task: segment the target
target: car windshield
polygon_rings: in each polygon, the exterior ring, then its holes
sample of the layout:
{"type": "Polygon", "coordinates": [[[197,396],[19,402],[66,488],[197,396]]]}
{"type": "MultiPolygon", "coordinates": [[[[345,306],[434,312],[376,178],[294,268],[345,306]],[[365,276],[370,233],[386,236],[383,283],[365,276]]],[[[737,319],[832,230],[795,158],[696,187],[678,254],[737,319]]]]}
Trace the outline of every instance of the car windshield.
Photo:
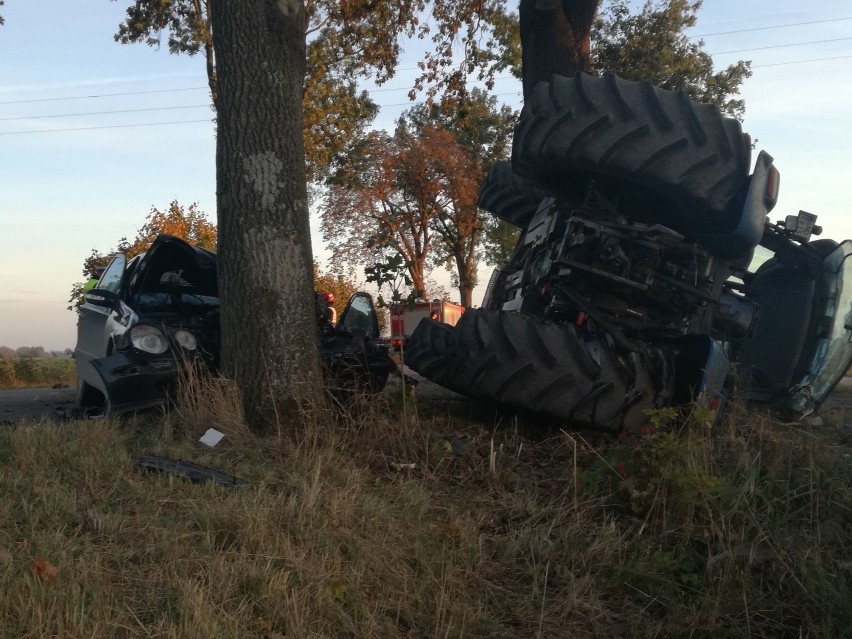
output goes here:
{"type": "Polygon", "coordinates": [[[214,270],[197,268],[193,263],[188,263],[161,268],[159,264],[152,264],[140,290],[131,304],[139,314],[146,315],[161,313],[176,313],[182,315],[190,315],[206,313],[219,308],[219,301],[214,270]]]}

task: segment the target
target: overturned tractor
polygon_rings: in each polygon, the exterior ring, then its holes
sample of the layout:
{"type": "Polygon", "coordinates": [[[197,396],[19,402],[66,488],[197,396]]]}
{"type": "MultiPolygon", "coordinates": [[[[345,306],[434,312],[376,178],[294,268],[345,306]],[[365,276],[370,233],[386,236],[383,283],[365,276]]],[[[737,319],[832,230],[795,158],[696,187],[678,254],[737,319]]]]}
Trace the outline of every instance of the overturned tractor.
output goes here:
{"type": "Polygon", "coordinates": [[[406,362],[423,376],[458,392],[593,428],[617,430],[646,421],[648,410],[698,401],[718,411],[737,381],[747,399],[804,415],[816,409],[852,363],[852,243],[810,238],[820,232],[813,215],[803,212],[772,224],[767,217],[778,199],[779,174],[770,155],[762,151],[751,168],[751,140],[737,121],[722,116],[714,106],[693,102],[685,93],[662,90],[648,83],[579,74],[538,84],[524,107],[515,135],[512,162],[497,163],[480,190],[480,206],[522,229],[512,258],[493,274],[481,308],[466,312],[455,328],[424,320],[413,334],[406,362]],[[755,270],[755,249],[762,245],[767,259],[755,270]]]}

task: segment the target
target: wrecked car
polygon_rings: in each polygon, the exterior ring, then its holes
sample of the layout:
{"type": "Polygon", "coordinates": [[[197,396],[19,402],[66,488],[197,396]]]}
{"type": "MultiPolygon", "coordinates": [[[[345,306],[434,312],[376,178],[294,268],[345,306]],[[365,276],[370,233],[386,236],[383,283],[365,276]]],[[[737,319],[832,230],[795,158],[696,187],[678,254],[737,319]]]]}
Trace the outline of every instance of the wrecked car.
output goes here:
{"type": "Polygon", "coordinates": [[[417,328],[406,351],[408,366],[450,390],[590,428],[615,431],[644,424],[652,410],[696,402],[718,414],[736,385],[745,398],[800,417],[816,410],[852,363],[852,242],[811,238],[821,232],[814,215],[803,211],[772,223],[768,216],[777,202],[780,178],[771,156],[762,150],[751,168],[751,141],[737,120],[723,117],[715,107],[693,101],[685,93],[663,90],[648,83],[579,74],[539,83],[525,105],[514,135],[512,162],[497,163],[480,190],[479,205],[521,229],[513,256],[492,275],[481,309],[468,310],[454,328],[425,320],[417,328]],[[772,256],[757,268],[751,267],[757,245],[772,256]]]}
{"type": "MultiPolygon", "coordinates": [[[[159,235],[146,252],[128,260],[124,253],[115,255],[100,277],[96,286],[87,292],[79,309],[77,343],[75,349],[77,380],[77,404],[86,412],[114,414],[160,406],[173,397],[182,367],[191,363],[211,371],[218,370],[220,349],[219,304],[215,253],[168,235],[159,235]]],[[[351,297],[336,326],[328,321],[327,308],[317,300],[317,322],[318,346],[331,390],[339,392],[381,390],[394,366],[389,356],[389,345],[380,336],[377,315],[369,293],[356,293],[351,297]]]]}

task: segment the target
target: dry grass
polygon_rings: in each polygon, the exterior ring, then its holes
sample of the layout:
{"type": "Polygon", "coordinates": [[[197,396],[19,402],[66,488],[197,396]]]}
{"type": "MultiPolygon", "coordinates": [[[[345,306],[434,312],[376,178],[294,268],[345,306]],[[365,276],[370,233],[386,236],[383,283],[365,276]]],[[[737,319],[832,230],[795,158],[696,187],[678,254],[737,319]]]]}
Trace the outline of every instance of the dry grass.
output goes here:
{"type": "Polygon", "coordinates": [[[99,421],[21,426],[0,433],[0,635],[11,637],[413,637],[841,637],[852,628],[852,568],[849,551],[852,532],[852,482],[848,440],[837,430],[778,426],[763,416],[737,409],[721,427],[705,429],[699,415],[685,424],[616,439],[556,431],[525,431],[509,420],[495,426],[494,416],[458,417],[456,411],[422,405],[401,414],[392,393],[346,414],[327,414],[282,437],[256,438],[227,410],[235,404],[231,389],[218,383],[205,390],[205,399],[164,416],[118,424],[99,421]],[[249,482],[242,490],[192,484],[176,477],[142,472],[131,460],[140,451],[188,459],[230,472],[249,482]],[[194,441],[213,422],[227,437],[213,450],[194,441]]]}

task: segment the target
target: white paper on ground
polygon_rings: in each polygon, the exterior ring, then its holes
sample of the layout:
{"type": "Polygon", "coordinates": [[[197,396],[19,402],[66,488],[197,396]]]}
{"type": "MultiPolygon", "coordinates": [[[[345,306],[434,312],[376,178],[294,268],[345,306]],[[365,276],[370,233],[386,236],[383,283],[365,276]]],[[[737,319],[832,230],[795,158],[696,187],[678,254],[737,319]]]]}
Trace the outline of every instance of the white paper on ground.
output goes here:
{"type": "Polygon", "coordinates": [[[225,434],[221,432],[210,427],[198,441],[208,446],[213,447],[217,445],[221,441],[225,434]]]}

